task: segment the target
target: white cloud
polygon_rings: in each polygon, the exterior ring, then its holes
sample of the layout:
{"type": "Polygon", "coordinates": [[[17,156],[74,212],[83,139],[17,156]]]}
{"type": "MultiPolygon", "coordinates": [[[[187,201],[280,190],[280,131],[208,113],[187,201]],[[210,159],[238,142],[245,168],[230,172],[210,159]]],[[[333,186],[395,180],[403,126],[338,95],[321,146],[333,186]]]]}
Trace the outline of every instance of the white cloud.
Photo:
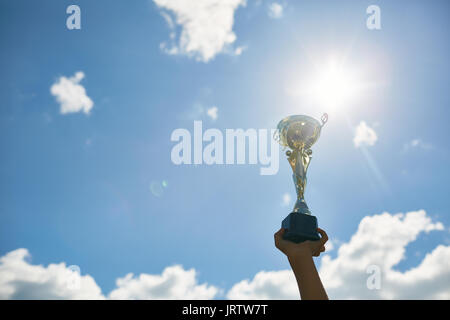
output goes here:
{"type": "Polygon", "coordinates": [[[285,193],[284,195],[283,193],[282,200],[282,206],[289,206],[290,203],[291,205],[291,197],[289,193],[285,193]]]}
{"type": "Polygon", "coordinates": [[[113,290],[108,297],[111,299],[213,299],[219,290],[216,287],[205,284],[197,284],[196,273],[195,269],[184,270],[182,266],[176,265],[164,269],[161,275],[142,274],[135,278],[131,273],[122,278],[117,279],[116,284],[118,288],[113,290]]]}
{"type": "Polygon", "coordinates": [[[219,109],[217,106],[212,105],[214,106],[209,107],[199,102],[196,102],[187,110],[181,115],[183,118],[187,118],[193,120],[198,120],[202,118],[208,117],[212,120],[214,121],[218,119],[219,113],[218,115],[219,109]]]}
{"type": "Polygon", "coordinates": [[[366,217],[361,221],[357,231],[348,243],[342,244],[338,251],[338,255],[334,260],[327,256],[323,258],[320,270],[324,284],[331,298],[342,298],[375,299],[379,298],[390,299],[430,299],[445,296],[450,297],[450,246],[439,246],[429,253],[419,265],[405,272],[395,271],[395,266],[405,258],[406,246],[417,239],[420,233],[445,229],[441,223],[433,223],[423,210],[401,214],[392,215],[388,213],[366,217]],[[369,265],[377,265],[381,271],[381,290],[368,290],[366,286],[367,275],[366,270],[369,265]]]}
{"type": "Polygon", "coordinates": [[[268,8],[268,14],[270,18],[277,19],[281,18],[283,15],[283,11],[284,9],[282,5],[276,2],[274,2],[270,4],[268,8]]]}
{"type": "Polygon", "coordinates": [[[68,78],[61,76],[58,81],[52,85],[50,90],[51,94],[55,96],[57,101],[60,105],[60,113],[63,114],[79,112],[83,112],[88,115],[94,104],[92,100],[87,96],[85,88],[79,84],[84,77],[84,73],[80,71],[75,73],[74,77],[68,78]]]}
{"type": "Polygon", "coordinates": [[[240,46],[238,47],[234,50],[234,54],[237,56],[241,55],[247,48],[246,46],[240,46]]]}
{"type": "Polygon", "coordinates": [[[30,257],[28,250],[22,248],[10,252],[0,258],[0,300],[9,299],[102,299],[104,298],[94,279],[88,275],[83,276],[73,271],[63,263],[57,264],[51,264],[46,267],[39,265],[32,265],[25,260],[30,257]]]}
{"type": "Polygon", "coordinates": [[[404,145],[404,151],[406,151],[410,149],[417,148],[425,150],[429,150],[433,148],[433,147],[431,144],[423,142],[421,139],[414,139],[409,142],[405,144],[404,145]]]}
{"type": "MultiPolygon", "coordinates": [[[[432,252],[427,254],[419,265],[404,272],[400,272],[394,268],[405,256],[406,246],[415,240],[420,233],[444,229],[441,223],[433,223],[423,210],[401,214],[393,214],[385,213],[363,218],[356,233],[351,238],[349,242],[341,245],[338,250],[337,256],[333,259],[328,255],[324,256],[319,272],[330,299],[450,299],[450,246],[439,245],[432,252]],[[366,285],[369,275],[366,271],[369,265],[376,265],[380,267],[381,273],[381,290],[369,290],[366,285]]],[[[290,270],[278,271],[257,273],[253,280],[245,280],[233,286],[227,296],[233,299],[299,299],[295,280],[290,270]]]]}
{"type": "Polygon", "coordinates": [[[376,133],[374,129],[368,126],[365,121],[361,121],[359,125],[356,127],[354,139],[353,140],[355,147],[368,146],[373,146],[377,140],[378,138],[376,133]]]}
{"type": "MultiPolygon", "coordinates": [[[[420,234],[445,229],[441,222],[433,222],[423,209],[403,214],[392,214],[386,213],[363,217],[356,232],[349,241],[339,246],[336,257],[324,256],[319,271],[323,283],[331,299],[450,299],[450,246],[441,244],[427,254],[418,265],[405,271],[400,271],[395,268],[405,257],[406,249],[409,244],[415,241],[420,234]],[[369,290],[366,285],[369,275],[366,271],[370,265],[377,265],[381,271],[381,288],[377,290],[369,290]]],[[[73,273],[64,263],[51,264],[47,267],[32,265],[25,260],[29,255],[27,249],[17,249],[0,258],[0,299],[103,299],[104,297],[93,278],[88,275],[78,277],[81,284],[79,290],[69,289],[68,282],[73,273]]],[[[111,299],[214,299],[222,290],[206,283],[198,284],[196,269],[184,270],[182,266],[176,265],[165,268],[161,274],[141,274],[137,276],[130,274],[116,280],[117,287],[107,296],[111,299]]],[[[299,295],[295,279],[291,269],[278,271],[260,271],[253,278],[238,282],[227,292],[226,297],[230,299],[298,299],[299,295]]]]}
{"type": "Polygon", "coordinates": [[[325,244],[326,253],[327,252],[329,252],[333,250],[335,246],[334,242],[332,240],[328,240],[325,244]]]}
{"type": "Polygon", "coordinates": [[[299,294],[295,278],[291,270],[282,270],[280,271],[262,271],[257,273],[251,281],[247,280],[244,280],[234,285],[227,294],[228,299],[242,300],[265,299],[299,299],[299,294]]]}
{"type": "MultiPolygon", "coordinates": [[[[231,46],[236,40],[236,36],[232,29],[234,22],[234,12],[240,5],[245,6],[245,0],[198,0],[194,1],[174,0],[152,0],[160,9],[168,11],[162,11],[163,16],[171,30],[169,44],[165,42],[160,45],[161,49],[170,54],[182,54],[195,57],[199,61],[207,62],[214,58],[217,54],[229,50],[231,46]],[[176,26],[181,26],[181,31],[177,38],[177,30],[176,26]]],[[[243,51],[239,49],[239,54],[243,51]]]]}
{"type": "Polygon", "coordinates": [[[212,107],[207,110],[207,115],[213,120],[217,120],[218,116],[218,108],[215,106],[212,107]]]}
{"type": "MultiPolygon", "coordinates": [[[[17,249],[0,258],[0,300],[7,299],[104,299],[101,290],[91,276],[73,272],[71,267],[67,267],[65,263],[51,264],[47,267],[39,265],[33,265],[26,261],[30,256],[27,249],[17,249]]],[[[165,268],[161,275],[141,274],[135,278],[131,273],[122,278],[116,280],[117,288],[110,292],[108,298],[113,299],[213,299],[220,290],[216,287],[205,284],[198,284],[196,278],[197,273],[194,269],[184,270],[179,264],[165,268]]]]}

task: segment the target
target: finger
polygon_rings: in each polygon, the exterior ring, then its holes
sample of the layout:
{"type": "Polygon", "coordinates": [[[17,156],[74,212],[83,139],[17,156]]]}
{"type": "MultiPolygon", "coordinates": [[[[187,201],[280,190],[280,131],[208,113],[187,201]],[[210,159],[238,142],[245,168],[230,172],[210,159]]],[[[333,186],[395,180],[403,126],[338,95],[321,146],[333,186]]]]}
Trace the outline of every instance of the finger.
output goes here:
{"type": "Polygon", "coordinates": [[[283,229],[279,229],[278,231],[274,233],[274,238],[276,238],[282,230],[283,229]]]}
{"type": "Polygon", "coordinates": [[[319,228],[317,228],[317,231],[320,233],[321,237],[320,242],[323,246],[328,240],[328,236],[327,233],[323,230],[319,228]]]}
{"type": "Polygon", "coordinates": [[[286,229],[280,228],[274,235],[275,240],[279,239],[284,234],[285,230],[286,229]]]}
{"type": "Polygon", "coordinates": [[[321,252],[324,252],[325,251],[325,247],[323,246],[322,246],[318,248],[314,251],[314,256],[319,256],[321,252]]]}

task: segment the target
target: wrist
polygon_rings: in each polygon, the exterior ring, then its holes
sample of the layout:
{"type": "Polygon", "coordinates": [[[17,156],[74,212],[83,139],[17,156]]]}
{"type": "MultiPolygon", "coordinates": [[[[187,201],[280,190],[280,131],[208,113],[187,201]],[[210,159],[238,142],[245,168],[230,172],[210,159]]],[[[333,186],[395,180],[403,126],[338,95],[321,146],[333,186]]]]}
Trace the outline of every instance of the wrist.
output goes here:
{"type": "Polygon", "coordinates": [[[298,250],[298,249],[296,250],[291,251],[293,252],[289,252],[286,254],[289,260],[300,260],[307,259],[311,257],[312,259],[312,253],[308,250],[298,250]]]}
{"type": "Polygon", "coordinates": [[[294,264],[296,265],[301,264],[305,262],[312,261],[312,254],[308,252],[301,251],[299,252],[295,252],[291,254],[287,255],[289,261],[291,265],[294,264]]]}

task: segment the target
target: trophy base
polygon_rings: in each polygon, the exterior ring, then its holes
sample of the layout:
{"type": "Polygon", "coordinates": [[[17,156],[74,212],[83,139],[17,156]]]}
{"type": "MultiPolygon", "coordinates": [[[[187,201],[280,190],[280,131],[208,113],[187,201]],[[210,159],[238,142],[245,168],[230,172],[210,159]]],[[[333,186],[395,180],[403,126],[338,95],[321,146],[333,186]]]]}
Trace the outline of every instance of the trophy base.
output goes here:
{"type": "Polygon", "coordinates": [[[282,222],[282,228],[287,229],[283,235],[283,239],[291,241],[295,243],[300,243],[308,240],[313,241],[320,240],[320,236],[317,230],[318,225],[316,217],[311,215],[295,212],[291,212],[282,222]]]}

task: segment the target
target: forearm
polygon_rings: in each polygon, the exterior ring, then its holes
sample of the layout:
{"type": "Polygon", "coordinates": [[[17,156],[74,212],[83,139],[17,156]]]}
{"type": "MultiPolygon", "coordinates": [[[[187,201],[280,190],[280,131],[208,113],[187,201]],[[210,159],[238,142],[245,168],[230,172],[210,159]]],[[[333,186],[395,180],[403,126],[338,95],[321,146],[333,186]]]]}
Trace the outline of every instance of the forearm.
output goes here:
{"type": "Polygon", "coordinates": [[[327,300],[328,297],[324,288],[321,281],[313,260],[312,256],[303,255],[305,256],[300,256],[288,257],[289,261],[297,281],[298,286],[300,293],[302,299],[307,300],[327,300]]]}

